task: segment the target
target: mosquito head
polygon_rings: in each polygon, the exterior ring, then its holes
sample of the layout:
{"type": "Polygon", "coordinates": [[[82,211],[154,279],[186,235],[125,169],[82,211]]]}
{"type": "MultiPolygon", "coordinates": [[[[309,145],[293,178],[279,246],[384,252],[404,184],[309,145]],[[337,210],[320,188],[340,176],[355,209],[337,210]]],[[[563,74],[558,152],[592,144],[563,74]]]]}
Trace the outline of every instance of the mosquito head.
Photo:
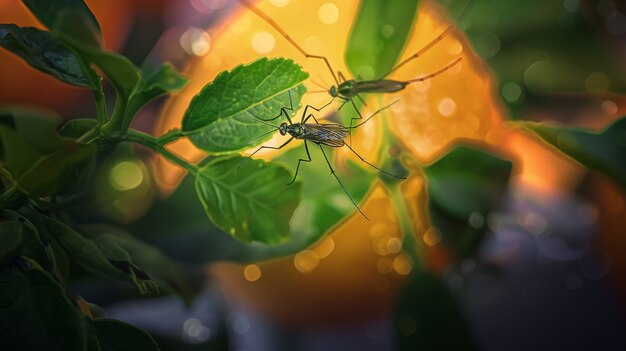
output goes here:
{"type": "Polygon", "coordinates": [[[338,91],[336,87],[337,86],[333,86],[329,89],[329,93],[333,98],[338,96],[338,91]]]}
{"type": "Polygon", "coordinates": [[[281,135],[286,135],[287,131],[288,124],[286,122],[282,122],[279,127],[279,131],[281,135]]]}

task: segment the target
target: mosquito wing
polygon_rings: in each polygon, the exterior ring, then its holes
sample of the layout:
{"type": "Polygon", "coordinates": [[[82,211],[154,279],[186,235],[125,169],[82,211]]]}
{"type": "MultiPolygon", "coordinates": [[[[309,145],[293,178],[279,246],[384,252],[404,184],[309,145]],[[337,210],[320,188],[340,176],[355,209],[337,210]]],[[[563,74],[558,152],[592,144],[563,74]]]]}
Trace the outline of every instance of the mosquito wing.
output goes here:
{"type": "Polygon", "coordinates": [[[340,147],[345,145],[345,138],[350,134],[347,128],[340,124],[307,124],[300,126],[304,128],[304,132],[301,138],[332,147],[340,147]]]}

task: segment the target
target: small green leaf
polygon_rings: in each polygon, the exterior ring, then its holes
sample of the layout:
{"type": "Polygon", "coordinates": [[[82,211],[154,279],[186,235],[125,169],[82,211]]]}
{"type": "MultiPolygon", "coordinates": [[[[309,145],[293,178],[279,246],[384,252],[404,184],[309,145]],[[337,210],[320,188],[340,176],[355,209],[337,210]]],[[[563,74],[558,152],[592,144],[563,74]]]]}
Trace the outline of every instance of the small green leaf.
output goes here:
{"type": "Polygon", "coordinates": [[[415,350],[477,350],[457,302],[440,279],[427,272],[417,272],[412,275],[408,284],[405,288],[396,307],[395,317],[398,346],[398,350],[404,351],[415,350]]]}
{"type": "Polygon", "coordinates": [[[83,74],[78,60],[73,52],[63,44],[53,37],[50,32],[40,30],[35,28],[27,27],[20,28],[12,24],[0,24],[0,45],[24,59],[31,66],[45,73],[49,74],[66,83],[82,87],[89,87],[90,85],[88,81],[83,74]]]}
{"type": "MultiPolygon", "coordinates": [[[[196,291],[191,287],[187,279],[191,274],[191,269],[182,266],[168,257],[158,249],[142,241],[137,239],[130,234],[118,228],[105,225],[91,225],[83,227],[85,231],[102,250],[106,253],[112,251],[122,252],[130,258],[139,266],[143,268],[150,276],[158,280],[160,284],[173,290],[186,299],[190,300],[196,291]]],[[[112,255],[106,255],[111,259],[112,255]]]]}
{"type": "Polygon", "coordinates": [[[97,125],[97,121],[95,119],[87,118],[79,118],[70,120],[63,124],[59,130],[60,135],[67,138],[76,139],[80,137],[92,129],[97,125]]]}
{"type": "Polygon", "coordinates": [[[48,230],[70,257],[75,262],[86,270],[97,276],[120,281],[126,281],[135,284],[142,294],[146,294],[158,291],[158,287],[145,272],[131,262],[128,253],[119,247],[104,245],[104,249],[92,240],[85,237],[67,225],[55,219],[47,218],[46,225],[48,230]]]}
{"type": "Polygon", "coordinates": [[[477,246],[486,231],[486,219],[489,213],[498,207],[506,191],[512,165],[510,161],[504,160],[485,152],[465,146],[456,148],[435,163],[423,169],[428,181],[429,209],[431,220],[443,236],[443,242],[454,250],[458,259],[470,254],[477,246]]]}
{"type": "Polygon", "coordinates": [[[108,319],[98,319],[93,321],[85,320],[89,324],[92,335],[98,341],[91,347],[98,347],[98,351],[117,351],[126,350],[159,351],[160,349],[152,337],[145,331],[129,324],[120,321],[108,319]]]}
{"type": "Polygon", "coordinates": [[[67,296],[64,290],[53,278],[38,267],[34,261],[25,260],[25,264],[33,267],[22,272],[12,269],[5,269],[0,272],[0,322],[2,329],[0,336],[0,349],[7,350],[54,350],[83,351],[86,340],[86,331],[84,327],[82,317],[67,296]]]}
{"type": "Polygon", "coordinates": [[[249,160],[247,165],[235,174],[235,170],[245,158],[237,156],[212,159],[200,168],[195,182],[198,195],[210,219],[220,228],[240,240],[247,242],[255,241],[266,243],[277,243],[289,238],[289,224],[294,211],[300,201],[301,193],[301,187],[298,183],[287,188],[286,184],[293,178],[287,169],[274,163],[267,163],[261,160],[249,160]]]}
{"type": "Polygon", "coordinates": [[[132,94],[125,113],[128,116],[125,118],[128,122],[137,112],[142,107],[147,103],[158,96],[177,91],[181,89],[187,84],[188,80],[177,72],[172,65],[166,63],[156,70],[151,71],[146,69],[142,69],[142,78],[135,90],[132,94]]]}
{"type": "Polygon", "coordinates": [[[51,30],[62,34],[68,37],[78,39],[83,42],[98,46],[101,39],[101,31],[97,20],[85,3],[81,0],[57,0],[53,1],[43,0],[22,0],[39,21],[51,30]]]}
{"type": "Polygon", "coordinates": [[[346,49],[345,56],[346,63],[351,73],[355,76],[359,76],[363,79],[378,79],[391,70],[400,56],[410,33],[414,19],[417,15],[418,0],[389,1],[385,0],[362,0],[353,25],[346,49]]]}
{"type": "Polygon", "coordinates": [[[626,117],[622,117],[600,132],[579,128],[549,126],[544,124],[532,123],[522,123],[524,127],[536,134],[545,141],[590,169],[605,173],[626,190],[626,117]]]}
{"type": "MultiPolygon", "coordinates": [[[[289,91],[294,105],[294,112],[298,109],[302,95],[306,90],[302,83],[309,76],[293,60],[278,58],[272,59],[262,58],[249,64],[237,66],[233,70],[220,73],[213,82],[206,85],[199,94],[193,98],[183,118],[182,130],[197,147],[205,151],[215,154],[229,153],[244,150],[269,139],[269,135],[264,138],[257,138],[273,129],[255,120],[252,114],[263,119],[269,119],[278,115],[283,107],[289,108],[290,104],[289,91]]],[[[278,119],[269,123],[277,126],[282,121],[278,119]]]]}
{"type": "Polygon", "coordinates": [[[0,224],[0,269],[3,269],[16,259],[20,252],[23,242],[23,225],[18,221],[2,221],[0,224]]]}
{"type": "Polygon", "coordinates": [[[66,139],[57,134],[56,130],[60,121],[56,116],[46,115],[38,111],[14,108],[0,110],[0,141],[2,145],[4,165],[10,172],[21,191],[34,197],[42,197],[61,193],[70,189],[86,165],[95,153],[96,149],[93,145],[82,145],[66,139]]]}
{"type": "MultiPolygon", "coordinates": [[[[133,231],[154,237],[156,232],[169,239],[159,246],[169,255],[177,260],[197,264],[221,261],[254,262],[294,254],[305,249],[314,243],[349,216],[360,216],[340,186],[330,172],[318,148],[311,148],[312,163],[303,163],[299,170],[298,179],[302,187],[302,199],[290,222],[291,235],[288,241],[280,244],[245,243],[211,225],[202,207],[197,201],[189,201],[196,191],[191,176],[187,177],[173,194],[165,201],[154,206],[147,216],[133,226],[133,231]],[[172,217],[178,218],[175,224],[165,219],[172,217]]],[[[335,164],[335,168],[341,170],[337,173],[357,203],[361,203],[378,176],[376,171],[358,166],[348,161],[345,165],[335,164]]],[[[284,164],[290,169],[295,169],[298,159],[306,156],[304,149],[300,146],[282,153],[275,161],[284,164]]],[[[287,192],[297,194],[299,190],[293,188],[297,183],[287,186],[282,186],[278,193],[287,192]]],[[[329,152],[329,159],[333,159],[329,152]]],[[[279,185],[287,183],[282,181],[279,185]]],[[[240,173],[245,171],[245,166],[240,173]]]]}

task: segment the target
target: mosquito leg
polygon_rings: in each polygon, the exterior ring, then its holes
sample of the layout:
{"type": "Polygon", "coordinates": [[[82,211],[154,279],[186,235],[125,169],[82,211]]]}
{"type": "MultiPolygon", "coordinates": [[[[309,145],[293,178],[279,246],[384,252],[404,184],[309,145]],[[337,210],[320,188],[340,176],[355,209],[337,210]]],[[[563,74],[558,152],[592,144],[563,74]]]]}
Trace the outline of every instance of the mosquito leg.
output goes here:
{"type": "Polygon", "coordinates": [[[392,174],[379,168],[366,160],[361,156],[350,146],[346,144],[345,144],[360,160],[374,168],[381,173],[400,179],[406,179],[406,177],[404,177],[392,174]]]}
{"type": "Polygon", "coordinates": [[[323,60],[330,71],[337,85],[340,85],[334,71],[326,57],[318,55],[312,55],[307,52],[301,47],[297,44],[295,40],[284,30],[269,16],[247,0],[239,0],[240,3],[245,6],[266,22],[271,26],[282,36],[289,42],[302,54],[307,58],[312,58],[319,59],[323,60]]]}
{"type": "Polygon", "coordinates": [[[260,147],[247,157],[243,160],[241,161],[237,167],[235,172],[238,172],[243,165],[248,161],[257,153],[263,149],[281,149],[284,147],[294,139],[294,137],[292,137],[289,139],[281,145],[277,147],[269,146],[262,146],[260,147]]]}
{"type": "Polygon", "coordinates": [[[447,71],[460,62],[462,58],[460,57],[455,60],[441,69],[431,74],[425,76],[412,79],[407,81],[408,82],[412,83],[417,82],[419,82],[431,79],[447,71]]]}
{"type": "Polygon", "coordinates": [[[309,104],[305,106],[305,108],[302,114],[301,121],[301,123],[304,123],[305,116],[307,116],[307,112],[308,108],[311,108],[318,112],[321,112],[321,110],[328,106],[333,102],[335,98],[332,98],[330,101],[321,107],[319,108],[317,108],[309,104]]]}
{"type": "Polygon", "coordinates": [[[295,173],[293,179],[286,185],[290,185],[294,183],[298,174],[301,162],[311,162],[311,156],[308,147],[307,141],[305,140],[304,139],[304,144],[306,153],[307,155],[307,159],[299,159],[297,165],[295,173]]]}
{"type": "Polygon", "coordinates": [[[392,73],[412,60],[416,59],[422,55],[432,47],[439,42],[452,30],[453,26],[448,26],[444,31],[425,46],[409,57],[402,61],[385,74],[381,76],[380,80],[388,76],[392,73]]]}
{"type": "Polygon", "coordinates": [[[331,173],[336,179],[350,200],[356,208],[363,216],[365,219],[369,221],[369,219],[362,211],[348,192],[345,187],[336,174],[324,150],[323,149],[321,144],[318,144],[327,163],[331,171],[331,173]]]}
{"type": "MultiPolygon", "coordinates": [[[[348,129],[355,129],[366,123],[378,114],[387,109],[396,103],[400,101],[398,100],[396,100],[391,103],[379,109],[372,114],[364,121],[353,127],[352,126],[348,129]]],[[[357,118],[353,119],[356,120],[356,119],[357,118]]]]}
{"type": "Polygon", "coordinates": [[[353,99],[348,100],[350,101],[358,115],[358,118],[351,118],[349,128],[348,127],[349,135],[349,140],[350,146],[352,143],[352,137],[351,130],[353,129],[352,126],[354,120],[358,120],[362,119],[362,116],[353,99]]]}
{"type": "Polygon", "coordinates": [[[367,105],[365,101],[361,96],[361,95],[357,93],[356,95],[359,100],[361,101],[364,106],[368,106],[367,105]]]}
{"type": "Polygon", "coordinates": [[[272,121],[280,117],[284,114],[291,125],[293,123],[292,122],[289,115],[290,114],[286,111],[289,110],[293,112],[293,105],[291,93],[291,90],[287,90],[289,98],[290,106],[289,108],[285,107],[282,107],[279,114],[276,116],[272,118],[268,119],[263,119],[255,115],[250,111],[247,111],[257,119],[263,121],[272,121]]]}
{"type": "Polygon", "coordinates": [[[345,77],[344,76],[341,71],[337,71],[339,79],[342,83],[346,81],[345,77]]]}

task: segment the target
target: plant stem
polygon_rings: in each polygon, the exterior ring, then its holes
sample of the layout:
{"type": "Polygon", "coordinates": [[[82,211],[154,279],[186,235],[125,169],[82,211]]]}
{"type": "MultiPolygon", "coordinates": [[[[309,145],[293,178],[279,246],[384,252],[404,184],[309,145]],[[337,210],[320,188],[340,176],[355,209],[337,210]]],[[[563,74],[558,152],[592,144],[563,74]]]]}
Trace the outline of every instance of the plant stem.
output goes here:
{"type": "Polygon", "coordinates": [[[411,219],[401,188],[400,183],[396,183],[391,187],[389,187],[390,195],[393,204],[396,211],[400,226],[401,234],[402,234],[404,251],[409,254],[413,262],[414,271],[423,269],[419,254],[420,248],[415,236],[415,231],[411,219]]]}
{"type": "Polygon", "coordinates": [[[111,138],[116,138],[125,133],[126,131],[123,125],[124,123],[124,119],[127,102],[126,99],[119,94],[116,94],[116,101],[114,110],[112,115],[109,121],[103,125],[101,130],[104,135],[111,138]]]}
{"type": "Polygon", "coordinates": [[[103,92],[101,87],[99,88],[101,89],[97,90],[96,89],[92,90],[94,97],[96,105],[96,107],[98,122],[100,125],[104,125],[107,121],[108,116],[107,115],[107,111],[105,97],[104,92],[103,92]]]}
{"type": "Polygon", "coordinates": [[[165,145],[174,141],[178,139],[179,138],[184,136],[182,131],[179,129],[172,129],[158,138],[158,142],[162,145],[165,145]]]}
{"type": "Polygon", "coordinates": [[[195,176],[198,172],[197,166],[191,164],[172,153],[168,150],[161,144],[160,139],[146,133],[130,129],[128,132],[128,135],[123,139],[124,141],[137,143],[145,146],[158,153],[164,157],[171,162],[178,165],[187,171],[191,174],[195,176]]]}

